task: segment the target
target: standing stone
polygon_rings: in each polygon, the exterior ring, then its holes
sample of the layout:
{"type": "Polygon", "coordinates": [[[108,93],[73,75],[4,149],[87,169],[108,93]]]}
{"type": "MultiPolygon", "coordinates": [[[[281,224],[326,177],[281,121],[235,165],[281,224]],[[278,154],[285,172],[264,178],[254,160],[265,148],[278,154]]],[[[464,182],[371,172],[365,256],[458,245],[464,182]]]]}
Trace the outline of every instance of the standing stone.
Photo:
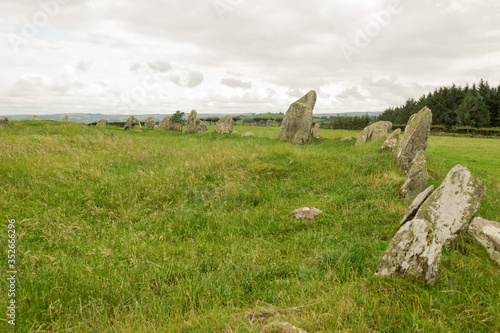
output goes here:
{"type": "Polygon", "coordinates": [[[144,125],[145,128],[153,129],[155,125],[155,119],[152,117],[148,117],[145,122],[144,125]]]}
{"type": "Polygon", "coordinates": [[[108,124],[107,120],[103,119],[101,120],[99,120],[96,125],[98,127],[106,127],[108,124]]]}
{"type": "Polygon", "coordinates": [[[403,218],[400,223],[401,225],[413,219],[418,211],[422,205],[432,193],[434,189],[434,185],[431,185],[417,196],[409,207],[407,211],[407,212],[403,218]]]}
{"type": "Polygon", "coordinates": [[[232,133],[233,129],[233,125],[234,123],[232,118],[230,115],[226,115],[223,119],[220,119],[217,123],[215,128],[215,132],[221,134],[228,134],[232,133]]]}
{"type": "Polygon", "coordinates": [[[129,117],[124,127],[124,130],[127,130],[132,129],[136,127],[142,127],[140,121],[136,118],[132,116],[130,117],[129,117]]]}
{"type": "Polygon", "coordinates": [[[399,128],[394,131],[391,134],[387,139],[382,146],[379,151],[379,153],[386,152],[396,152],[397,147],[398,145],[399,139],[401,132],[401,128],[400,130],[399,128]]]}
{"type": "Polygon", "coordinates": [[[427,170],[427,165],[426,156],[424,151],[419,151],[413,161],[408,177],[402,187],[399,193],[403,196],[405,203],[410,203],[421,193],[428,187],[429,177],[427,170]]]}
{"type": "Polygon", "coordinates": [[[473,177],[470,171],[465,167],[461,165],[456,165],[448,174],[443,182],[423,204],[416,214],[415,219],[424,219],[430,222],[436,231],[436,236],[443,245],[454,238],[460,230],[467,229],[472,219],[476,214],[480,207],[486,192],[484,184],[478,179],[473,177]]]}
{"type": "Polygon", "coordinates": [[[63,117],[62,120],[64,122],[68,122],[69,118],[67,115],[63,117]]]}
{"type": "Polygon", "coordinates": [[[320,128],[319,124],[315,124],[313,128],[312,133],[313,138],[318,139],[320,138],[320,128]]]}
{"type": "Polygon", "coordinates": [[[359,133],[357,137],[356,145],[365,144],[363,143],[377,141],[386,140],[388,132],[392,127],[392,123],[387,121],[381,121],[375,123],[368,126],[359,133]]]}
{"type": "Polygon", "coordinates": [[[186,129],[186,133],[203,133],[208,132],[208,128],[206,124],[202,121],[198,119],[197,118],[197,114],[196,110],[192,110],[188,118],[186,129]]]}
{"type": "Polygon", "coordinates": [[[4,126],[8,124],[8,117],[4,116],[0,116],[0,125],[3,126],[4,126]]]}
{"type": "Polygon", "coordinates": [[[34,121],[38,121],[39,120],[38,116],[34,115],[31,120],[34,121]]]}
{"type": "Polygon", "coordinates": [[[180,123],[173,123],[171,127],[171,131],[178,132],[182,133],[182,124],[180,123]]]}
{"type": "Polygon", "coordinates": [[[408,277],[417,280],[423,280],[429,285],[433,285],[436,281],[438,277],[438,270],[442,254],[442,243],[439,242],[431,223],[422,219],[415,219],[410,222],[402,226],[391,241],[388,248],[375,273],[376,276],[391,276],[408,277]]]}
{"type": "Polygon", "coordinates": [[[163,118],[163,119],[158,126],[159,129],[170,130],[172,129],[172,118],[171,116],[167,116],[163,118]]]}
{"type": "Polygon", "coordinates": [[[304,144],[309,142],[311,134],[311,130],[313,125],[313,111],[317,98],[316,92],[313,90],[303,97],[302,98],[291,104],[282,122],[279,133],[278,139],[283,140],[289,143],[298,144],[304,144]]]}
{"type": "Polygon", "coordinates": [[[406,174],[410,171],[413,159],[414,159],[418,151],[425,151],[427,147],[429,134],[432,121],[432,113],[430,109],[425,107],[419,112],[411,116],[406,127],[402,138],[398,145],[397,154],[398,163],[400,170],[406,174]]]}
{"type": "Polygon", "coordinates": [[[490,257],[500,265],[500,223],[494,221],[490,221],[483,219],[479,217],[475,217],[469,227],[468,232],[470,234],[480,243],[485,247],[490,257]]]}

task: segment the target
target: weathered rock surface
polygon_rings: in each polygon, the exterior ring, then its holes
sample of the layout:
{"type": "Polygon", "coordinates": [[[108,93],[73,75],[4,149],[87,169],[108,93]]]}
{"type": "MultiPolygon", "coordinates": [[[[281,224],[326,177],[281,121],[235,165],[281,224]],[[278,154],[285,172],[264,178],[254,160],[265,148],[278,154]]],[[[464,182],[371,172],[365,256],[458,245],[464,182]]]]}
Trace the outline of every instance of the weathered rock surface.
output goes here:
{"type": "Polygon", "coordinates": [[[218,121],[215,128],[215,132],[221,134],[228,134],[232,133],[234,123],[232,118],[230,115],[226,115],[226,116],[218,121]]]}
{"type": "Polygon", "coordinates": [[[375,275],[380,276],[390,276],[409,277],[418,280],[424,280],[428,285],[432,285],[436,282],[438,275],[438,270],[441,259],[442,251],[442,245],[439,241],[432,224],[426,220],[420,219],[415,219],[410,222],[403,225],[393,238],[386,252],[377,269],[375,275]]]}
{"type": "Polygon", "coordinates": [[[416,114],[412,115],[409,120],[401,140],[398,145],[397,154],[398,163],[400,170],[406,174],[408,174],[411,168],[412,162],[418,151],[425,151],[427,147],[431,124],[432,124],[432,113],[430,109],[425,107],[416,114]]]}
{"type": "Polygon", "coordinates": [[[239,134],[239,132],[237,131],[232,131],[231,134],[239,134]]]}
{"type": "Polygon", "coordinates": [[[69,117],[67,115],[63,117],[62,120],[64,122],[68,122],[69,121],[69,117]]]}
{"type": "Polygon", "coordinates": [[[102,119],[98,121],[96,125],[98,127],[106,127],[108,125],[108,121],[104,119],[102,119]]]}
{"type": "Polygon", "coordinates": [[[290,216],[296,218],[296,219],[309,220],[313,220],[322,213],[322,211],[316,208],[312,207],[304,207],[296,210],[291,213],[290,216]]]}
{"type": "Polygon", "coordinates": [[[434,185],[431,185],[417,196],[409,207],[405,215],[401,221],[400,223],[401,225],[408,221],[412,220],[415,216],[418,210],[431,194],[434,189],[434,185]]]}
{"type": "Polygon", "coordinates": [[[251,132],[247,132],[242,135],[243,137],[250,136],[255,136],[255,134],[251,132]]]}
{"type": "Polygon", "coordinates": [[[379,153],[386,152],[396,152],[397,146],[398,146],[399,138],[401,133],[401,129],[395,129],[397,130],[393,131],[387,139],[382,146],[379,151],[379,153]]]}
{"type": "Polygon", "coordinates": [[[132,116],[130,117],[129,117],[125,125],[124,126],[124,130],[128,130],[132,129],[136,127],[142,127],[140,121],[136,118],[132,116]]]}
{"type": "Polygon", "coordinates": [[[182,124],[178,123],[173,123],[171,127],[171,131],[178,132],[182,133],[182,124]]]}
{"type": "Polygon", "coordinates": [[[470,234],[480,243],[485,247],[490,257],[500,265],[500,223],[493,221],[489,221],[479,217],[475,217],[469,227],[468,232],[470,234]]]}
{"type": "Polygon", "coordinates": [[[172,117],[170,116],[165,116],[162,121],[159,123],[158,128],[161,129],[167,130],[171,130],[172,126],[172,117]]]}
{"type": "Polygon", "coordinates": [[[152,117],[148,117],[145,122],[144,125],[145,128],[153,129],[155,125],[155,119],[152,117]]]}
{"type": "Polygon", "coordinates": [[[312,133],[312,137],[316,139],[319,139],[320,137],[320,128],[319,124],[315,124],[313,127],[312,133]]]}
{"type": "Polygon", "coordinates": [[[7,125],[8,123],[8,117],[4,116],[0,116],[0,125],[7,125]]]}
{"type": "Polygon", "coordinates": [[[281,124],[278,139],[295,144],[305,144],[310,141],[311,131],[313,124],[313,111],[317,97],[316,92],[313,90],[300,99],[291,104],[281,124]]]}
{"type": "Polygon", "coordinates": [[[392,123],[387,121],[382,121],[374,123],[368,126],[359,133],[357,137],[356,145],[363,144],[367,142],[371,142],[383,140],[386,140],[388,132],[392,127],[392,123]]]}
{"type": "Polygon", "coordinates": [[[464,229],[466,230],[479,209],[486,192],[484,184],[478,179],[473,177],[469,170],[465,167],[461,165],[457,165],[450,171],[445,179],[442,183],[430,196],[419,209],[414,219],[424,219],[430,222],[436,232],[437,241],[444,245],[455,237],[458,232],[464,229]]]}
{"type": "Polygon", "coordinates": [[[283,322],[273,322],[263,327],[263,332],[268,333],[307,333],[307,332],[299,328],[294,326],[289,323],[283,322]]]}
{"type": "Polygon", "coordinates": [[[33,116],[31,120],[34,121],[38,121],[39,120],[38,116],[34,115],[36,116],[33,116]]]}
{"type": "Polygon", "coordinates": [[[406,203],[410,203],[423,191],[428,187],[429,177],[427,170],[427,163],[426,156],[424,151],[419,151],[416,156],[412,163],[412,166],[409,173],[407,178],[400,191],[400,193],[403,197],[406,203]]]}
{"type": "Polygon", "coordinates": [[[206,124],[202,121],[198,119],[197,118],[197,114],[196,110],[192,110],[190,115],[189,115],[186,127],[186,133],[203,133],[208,132],[208,128],[206,124]]]}
{"type": "Polygon", "coordinates": [[[340,140],[342,142],[354,140],[353,139],[352,137],[345,137],[340,140]]]}

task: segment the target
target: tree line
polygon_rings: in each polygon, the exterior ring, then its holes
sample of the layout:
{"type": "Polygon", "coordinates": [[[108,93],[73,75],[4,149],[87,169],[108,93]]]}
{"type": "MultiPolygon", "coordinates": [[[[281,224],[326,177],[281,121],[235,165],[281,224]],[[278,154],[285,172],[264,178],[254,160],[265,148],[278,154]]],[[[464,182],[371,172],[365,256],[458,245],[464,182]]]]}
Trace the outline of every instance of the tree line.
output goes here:
{"type": "Polygon", "coordinates": [[[462,87],[454,84],[450,87],[440,87],[433,92],[422,96],[418,101],[410,97],[403,106],[386,109],[382,114],[377,117],[377,120],[391,121],[394,124],[406,124],[411,116],[426,106],[432,110],[433,116],[433,125],[441,125],[448,129],[456,127],[461,127],[484,128],[500,126],[500,85],[497,87],[493,87],[486,81],[481,79],[480,84],[462,87]]]}

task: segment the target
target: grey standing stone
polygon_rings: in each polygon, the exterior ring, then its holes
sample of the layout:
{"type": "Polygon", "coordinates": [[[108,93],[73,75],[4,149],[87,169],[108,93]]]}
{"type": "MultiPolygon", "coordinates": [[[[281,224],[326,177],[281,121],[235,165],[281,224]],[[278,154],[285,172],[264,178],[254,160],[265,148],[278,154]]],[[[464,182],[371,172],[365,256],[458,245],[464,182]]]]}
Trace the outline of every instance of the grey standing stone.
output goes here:
{"type": "Polygon", "coordinates": [[[202,121],[198,119],[197,118],[197,114],[196,110],[192,110],[188,118],[186,129],[186,133],[203,133],[208,132],[208,128],[206,124],[202,121]]]}
{"type": "Polygon", "coordinates": [[[410,171],[413,159],[414,159],[418,151],[425,151],[427,147],[430,130],[432,122],[432,113],[430,109],[425,107],[416,114],[412,115],[409,120],[401,140],[398,145],[397,154],[398,163],[400,170],[406,174],[410,171]]]}
{"type": "Polygon", "coordinates": [[[320,128],[319,124],[315,124],[313,127],[312,133],[312,137],[316,139],[319,139],[320,137],[320,128]]]}
{"type": "Polygon", "coordinates": [[[133,129],[137,127],[140,128],[142,127],[140,121],[136,118],[132,116],[130,117],[129,117],[124,127],[124,130],[128,130],[133,129]]]}
{"type": "Polygon", "coordinates": [[[313,111],[317,97],[316,92],[313,90],[300,99],[291,104],[282,122],[279,133],[278,139],[283,140],[289,143],[298,144],[305,144],[310,141],[311,131],[313,123],[313,111]]]}
{"type": "Polygon", "coordinates": [[[392,123],[387,121],[381,121],[375,123],[368,126],[359,133],[357,137],[356,145],[363,144],[367,142],[382,141],[380,140],[385,141],[387,137],[388,132],[392,127],[392,123]]]}
{"type": "Polygon", "coordinates": [[[500,265],[500,223],[493,221],[489,221],[479,217],[475,217],[469,227],[468,232],[470,234],[480,243],[484,246],[491,258],[495,261],[500,265]]]}
{"type": "Polygon", "coordinates": [[[427,163],[426,156],[424,151],[419,151],[413,161],[409,174],[400,191],[400,193],[403,197],[405,202],[408,203],[412,202],[418,195],[428,187],[429,177],[427,170],[427,163]]]}
{"type": "Polygon", "coordinates": [[[155,125],[155,119],[152,117],[148,117],[145,122],[144,125],[145,128],[153,129],[155,125]]]}
{"type": "Polygon", "coordinates": [[[31,120],[34,121],[38,121],[39,120],[38,116],[34,115],[31,120]]]}
{"type": "Polygon", "coordinates": [[[107,120],[103,119],[102,119],[98,121],[96,125],[98,127],[106,127],[108,124],[107,120]]]}
{"type": "Polygon", "coordinates": [[[2,125],[3,126],[8,124],[8,117],[4,116],[0,116],[0,125],[2,125]]]}
{"type": "Polygon", "coordinates": [[[432,193],[434,189],[434,185],[431,185],[417,196],[409,207],[407,211],[407,212],[403,218],[400,223],[401,225],[408,221],[412,220],[415,216],[417,212],[422,205],[432,193]]]}
{"type": "Polygon", "coordinates": [[[67,115],[63,117],[62,120],[64,122],[68,122],[69,121],[69,117],[67,115]]]}
{"type": "Polygon", "coordinates": [[[170,130],[172,129],[172,118],[171,116],[167,116],[163,118],[163,119],[158,126],[159,129],[170,130]]]}
{"type": "Polygon", "coordinates": [[[387,139],[382,146],[379,151],[379,153],[386,152],[396,152],[397,146],[398,146],[399,138],[401,133],[401,129],[395,129],[397,130],[393,131],[387,139]]]}
{"type": "Polygon", "coordinates": [[[173,123],[171,127],[171,131],[178,132],[182,133],[182,124],[178,123],[173,123]]]}
{"type": "Polygon", "coordinates": [[[234,123],[232,118],[230,115],[226,115],[226,116],[218,121],[215,128],[215,132],[221,134],[231,134],[233,130],[233,127],[234,123]]]}

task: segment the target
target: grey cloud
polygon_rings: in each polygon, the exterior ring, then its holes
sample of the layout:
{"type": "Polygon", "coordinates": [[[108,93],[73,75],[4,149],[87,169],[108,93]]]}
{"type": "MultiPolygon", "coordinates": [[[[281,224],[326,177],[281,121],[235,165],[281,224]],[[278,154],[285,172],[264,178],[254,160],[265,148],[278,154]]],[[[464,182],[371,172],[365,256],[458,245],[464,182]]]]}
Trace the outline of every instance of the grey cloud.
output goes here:
{"type": "Polygon", "coordinates": [[[169,72],[173,68],[171,64],[165,61],[157,61],[153,63],[148,63],[148,67],[153,71],[162,73],[169,72]]]}
{"type": "Polygon", "coordinates": [[[237,79],[231,78],[224,78],[221,80],[221,84],[222,84],[229,87],[234,88],[251,89],[252,87],[252,83],[250,82],[245,82],[237,79]]]}
{"type": "Polygon", "coordinates": [[[86,72],[92,65],[92,63],[90,61],[82,60],[76,65],[76,68],[80,70],[81,71],[86,72]]]}
{"type": "Polygon", "coordinates": [[[340,93],[336,95],[336,98],[341,99],[347,99],[351,98],[360,99],[364,99],[363,95],[360,92],[358,88],[359,87],[351,87],[346,89],[340,93]]]}
{"type": "Polygon", "coordinates": [[[130,71],[135,72],[139,71],[143,66],[140,63],[136,62],[135,62],[130,64],[130,71]]]}

